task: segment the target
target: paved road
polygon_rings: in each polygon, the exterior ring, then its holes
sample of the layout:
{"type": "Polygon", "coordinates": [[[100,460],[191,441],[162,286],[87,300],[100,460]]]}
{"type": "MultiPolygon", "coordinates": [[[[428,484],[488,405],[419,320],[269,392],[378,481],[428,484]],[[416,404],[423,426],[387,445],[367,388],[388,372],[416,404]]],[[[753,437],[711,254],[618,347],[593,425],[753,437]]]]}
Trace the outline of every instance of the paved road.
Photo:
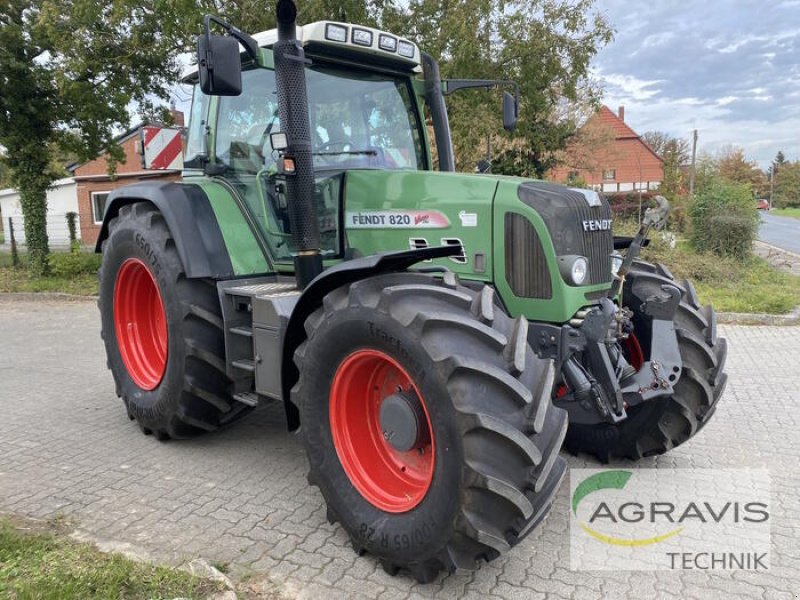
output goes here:
{"type": "Polygon", "coordinates": [[[759,211],[761,218],[761,223],[758,234],[758,239],[777,247],[785,249],[795,253],[800,254],[800,219],[788,217],[783,217],[771,214],[765,211],[759,211]]]}
{"type": "MultiPolygon", "coordinates": [[[[254,581],[274,581],[288,598],[413,598],[523,599],[554,598],[745,598],[792,600],[800,589],[800,505],[796,497],[800,482],[800,394],[800,328],[719,327],[730,343],[730,384],[714,419],[697,438],[667,456],[643,460],[639,467],[767,467],[772,472],[773,556],[770,572],[709,573],[704,571],[642,572],[574,572],[569,570],[567,485],[562,488],[547,523],[507,555],[473,573],[455,573],[424,587],[407,578],[389,578],[371,557],[355,557],[341,528],[327,524],[321,495],[305,483],[306,459],[294,436],[286,433],[280,412],[267,406],[228,430],[196,441],[163,443],[140,434],[115,397],[99,339],[96,309],[92,303],[24,303],[0,298],[0,509],[42,518],[66,514],[86,536],[130,543],[160,560],[176,563],[198,557],[231,564],[235,575],[251,574],[254,581]]],[[[591,466],[581,458],[568,457],[571,468],[591,466]]]]}

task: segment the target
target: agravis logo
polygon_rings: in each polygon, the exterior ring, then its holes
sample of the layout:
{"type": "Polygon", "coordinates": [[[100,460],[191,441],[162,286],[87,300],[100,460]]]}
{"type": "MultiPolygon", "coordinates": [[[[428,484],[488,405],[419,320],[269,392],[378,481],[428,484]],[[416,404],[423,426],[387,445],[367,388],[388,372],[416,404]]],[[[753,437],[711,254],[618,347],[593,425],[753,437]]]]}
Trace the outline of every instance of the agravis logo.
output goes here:
{"type": "Polygon", "coordinates": [[[615,569],[638,570],[665,569],[742,569],[755,570],[768,568],[770,543],[769,474],[765,469],[652,469],[606,470],[572,469],[571,474],[571,564],[573,569],[615,569]]]}
{"type": "MultiPolygon", "coordinates": [[[[608,471],[594,474],[583,481],[576,489],[572,496],[572,510],[576,517],[578,505],[589,494],[602,489],[624,489],[633,472],[619,470],[617,471],[608,471]]],[[[587,534],[600,541],[608,544],[622,546],[643,546],[658,543],[679,534],[684,528],[680,527],[661,535],[637,539],[629,539],[603,534],[591,527],[587,523],[581,522],[581,527],[587,534]]],[[[613,514],[606,503],[602,501],[588,521],[592,522],[602,515],[609,515],[613,518],[613,514]]]]}

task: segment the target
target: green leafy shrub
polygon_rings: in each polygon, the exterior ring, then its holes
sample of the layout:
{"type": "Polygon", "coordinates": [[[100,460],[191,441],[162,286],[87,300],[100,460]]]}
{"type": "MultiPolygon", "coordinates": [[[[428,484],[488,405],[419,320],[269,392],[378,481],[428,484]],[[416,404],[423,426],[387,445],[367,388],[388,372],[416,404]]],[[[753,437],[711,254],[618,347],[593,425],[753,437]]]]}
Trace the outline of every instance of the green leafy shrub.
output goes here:
{"type": "Polygon", "coordinates": [[[101,255],[87,252],[73,252],[69,253],[55,253],[50,256],[50,265],[52,275],[58,277],[71,278],[83,275],[95,275],[100,266],[101,255]]]}
{"type": "Polygon", "coordinates": [[[720,179],[714,179],[700,190],[690,210],[692,225],[691,241],[696,250],[709,251],[721,256],[732,257],[738,260],[744,260],[751,255],[752,245],[756,235],[759,220],[750,190],[746,186],[734,184],[720,179]]]}

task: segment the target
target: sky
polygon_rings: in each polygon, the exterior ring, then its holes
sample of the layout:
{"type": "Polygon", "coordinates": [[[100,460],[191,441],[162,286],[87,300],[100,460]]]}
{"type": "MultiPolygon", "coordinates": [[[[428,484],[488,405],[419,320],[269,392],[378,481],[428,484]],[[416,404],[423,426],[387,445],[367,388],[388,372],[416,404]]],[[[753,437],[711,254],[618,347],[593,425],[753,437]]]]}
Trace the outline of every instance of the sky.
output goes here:
{"type": "Polygon", "coordinates": [[[689,139],[694,128],[698,130],[698,152],[714,152],[727,145],[742,146],[747,156],[765,169],[780,149],[790,161],[800,159],[800,0],[652,0],[644,2],[629,0],[597,0],[596,8],[606,16],[616,31],[615,40],[597,55],[593,67],[595,76],[601,81],[605,91],[603,101],[613,110],[624,104],[626,122],[640,134],[650,130],[658,130],[689,139]]]}

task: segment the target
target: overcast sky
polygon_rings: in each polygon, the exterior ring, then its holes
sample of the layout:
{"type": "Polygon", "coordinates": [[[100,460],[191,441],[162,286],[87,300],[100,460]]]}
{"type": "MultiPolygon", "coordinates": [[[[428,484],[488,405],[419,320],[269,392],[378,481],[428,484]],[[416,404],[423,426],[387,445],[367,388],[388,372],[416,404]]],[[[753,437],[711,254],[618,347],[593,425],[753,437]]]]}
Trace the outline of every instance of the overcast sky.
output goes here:
{"type": "Polygon", "coordinates": [[[800,159],[800,0],[652,0],[644,2],[625,0],[597,0],[597,6],[616,28],[615,40],[599,54],[594,63],[596,74],[605,87],[604,102],[615,111],[620,104],[625,106],[626,122],[640,134],[651,129],[689,138],[694,127],[699,131],[698,150],[712,152],[727,144],[743,146],[747,156],[766,168],[779,149],[791,160],[800,159]]]}

